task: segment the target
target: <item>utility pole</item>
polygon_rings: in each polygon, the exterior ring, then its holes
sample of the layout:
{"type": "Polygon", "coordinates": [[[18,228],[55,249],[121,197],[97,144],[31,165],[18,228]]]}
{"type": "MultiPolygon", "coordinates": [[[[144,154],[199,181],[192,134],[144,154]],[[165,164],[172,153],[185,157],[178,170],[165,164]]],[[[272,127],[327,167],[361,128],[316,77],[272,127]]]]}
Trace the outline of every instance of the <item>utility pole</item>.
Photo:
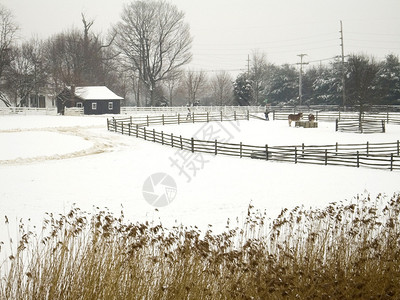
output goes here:
{"type": "Polygon", "coordinates": [[[345,73],[344,50],[343,31],[342,21],[340,21],[340,31],[341,37],[340,35],[341,45],[340,43],[341,49],[341,59],[342,77],[342,97],[343,107],[345,110],[346,101],[345,82],[345,73]]]}
{"type": "Polygon", "coordinates": [[[303,65],[307,65],[309,63],[304,63],[303,61],[303,57],[308,55],[306,54],[300,54],[296,56],[299,56],[300,58],[300,63],[296,63],[299,65],[300,65],[299,83],[299,104],[301,107],[302,103],[302,67],[303,65]]]}

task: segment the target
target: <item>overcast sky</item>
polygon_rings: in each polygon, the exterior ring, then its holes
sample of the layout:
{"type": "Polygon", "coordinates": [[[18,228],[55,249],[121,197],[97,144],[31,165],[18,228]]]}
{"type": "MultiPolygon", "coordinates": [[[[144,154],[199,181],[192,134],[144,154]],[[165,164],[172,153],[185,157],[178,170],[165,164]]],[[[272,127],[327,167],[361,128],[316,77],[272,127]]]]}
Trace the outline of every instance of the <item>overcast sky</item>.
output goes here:
{"type": "MultiPolygon", "coordinates": [[[[289,63],[294,64],[300,61],[298,54],[308,54],[303,60],[312,64],[327,62],[333,57],[341,54],[340,41],[340,20],[343,21],[344,44],[345,54],[362,53],[373,56],[381,61],[389,53],[400,54],[400,0],[227,0],[168,0],[186,13],[186,20],[190,25],[194,39],[192,51],[195,56],[190,67],[197,70],[202,69],[211,72],[220,70],[237,71],[247,69],[247,56],[255,51],[264,52],[269,62],[277,64],[289,63]]],[[[131,1],[120,0],[0,0],[2,4],[12,11],[21,29],[20,36],[24,39],[28,39],[34,35],[45,38],[73,27],[81,28],[81,11],[86,15],[87,20],[95,19],[94,31],[106,34],[111,25],[118,22],[124,4],[131,1]]]]}

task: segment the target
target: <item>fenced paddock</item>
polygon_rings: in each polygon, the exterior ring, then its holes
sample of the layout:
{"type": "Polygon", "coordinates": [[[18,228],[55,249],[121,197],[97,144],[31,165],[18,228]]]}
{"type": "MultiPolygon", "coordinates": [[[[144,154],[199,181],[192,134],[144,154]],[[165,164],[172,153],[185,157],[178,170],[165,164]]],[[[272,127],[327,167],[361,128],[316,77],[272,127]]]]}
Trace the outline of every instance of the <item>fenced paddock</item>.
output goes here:
{"type": "Polygon", "coordinates": [[[249,120],[250,113],[241,114],[235,113],[231,114],[217,113],[193,114],[191,119],[185,117],[171,116],[149,116],[137,118],[130,117],[121,119],[107,119],[107,127],[109,131],[117,132],[163,145],[193,152],[232,156],[242,158],[249,158],[269,161],[326,165],[331,165],[357,167],[364,167],[380,169],[395,170],[400,170],[400,145],[399,141],[391,143],[342,144],[326,145],[307,145],[303,144],[299,145],[282,146],[258,145],[249,145],[241,143],[226,143],[215,140],[202,140],[191,138],[187,138],[162,131],[150,130],[147,127],[151,125],[174,124],[201,122],[238,120],[249,120]]]}
{"type": "Polygon", "coordinates": [[[368,119],[365,118],[361,120],[357,119],[343,119],[341,120],[337,119],[336,121],[336,125],[335,127],[336,131],[346,132],[365,133],[383,133],[386,131],[385,124],[385,120],[373,119],[370,118],[368,119]]]}

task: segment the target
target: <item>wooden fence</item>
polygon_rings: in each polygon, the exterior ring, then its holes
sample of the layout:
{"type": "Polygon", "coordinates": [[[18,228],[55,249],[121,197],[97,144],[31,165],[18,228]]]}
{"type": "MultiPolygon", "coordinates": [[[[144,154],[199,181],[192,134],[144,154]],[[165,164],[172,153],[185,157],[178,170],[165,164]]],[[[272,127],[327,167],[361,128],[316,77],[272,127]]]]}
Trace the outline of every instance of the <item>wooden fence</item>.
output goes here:
{"type": "Polygon", "coordinates": [[[385,124],[385,120],[364,119],[360,121],[359,119],[343,119],[341,120],[337,119],[336,121],[336,125],[335,127],[336,131],[348,132],[369,133],[383,133],[386,131],[385,124]]]}
{"type": "MultiPolygon", "coordinates": [[[[315,121],[319,121],[336,122],[337,118],[340,122],[340,120],[348,119],[352,120],[359,119],[359,113],[355,112],[325,111],[318,111],[314,112],[309,112],[315,115],[315,121]]],[[[395,124],[400,125],[400,112],[377,112],[375,113],[367,112],[362,115],[362,120],[382,120],[389,124],[395,124]]],[[[281,112],[273,111],[272,114],[273,120],[287,120],[288,116],[288,112],[281,112]]],[[[307,119],[307,115],[305,113],[302,119],[307,119]]]]}
{"type": "Polygon", "coordinates": [[[116,119],[114,118],[110,119],[110,122],[137,125],[140,127],[154,125],[182,124],[187,123],[212,122],[210,121],[231,121],[248,120],[252,117],[249,112],[250,111],[242,112],[225,113],[221,111],[219,112],[194,112],[178,114],[168,115],[162,114],[162,115],[132,116],[124,118],[120,118],[116,119]]]}
{"type": "MultiPolygon", "coordinates": [[[[169,134],[145,127],[151,124],[168,124],[166,115],[156,118],[147,117],[145,122],[130,118],[118,119],[107,119],[107,126],[108,130],[135,137],[172,147],[193,152],[206,153],[216,155],[223,155],[272,161],[298,163],[360,167],[365,167],[392,170],[400,170],[400,145],[399,141],[392,143],[343,144],[325,145],[309,145],[271,146],[267,144],[260,146],[248,145],[241,143],[226,143],[215,140],[201,140],[174,135],[173,132],[169,134]]],[[[190,122],[219,120],[221,119],[221,114],[213,115],[208,114],[206,118],[194,117],[190,122]]],[[[238,120],[238,114],[233,114],[222,118],[223,121],[228,120],[238,120]]],[[[172,120],[182,123],[187,123],[190,121],[184,118],[183,122],[174,119],[172,120]]],[[[240,116],[248,119],[249,114],[241,115],[240,116]]]]}

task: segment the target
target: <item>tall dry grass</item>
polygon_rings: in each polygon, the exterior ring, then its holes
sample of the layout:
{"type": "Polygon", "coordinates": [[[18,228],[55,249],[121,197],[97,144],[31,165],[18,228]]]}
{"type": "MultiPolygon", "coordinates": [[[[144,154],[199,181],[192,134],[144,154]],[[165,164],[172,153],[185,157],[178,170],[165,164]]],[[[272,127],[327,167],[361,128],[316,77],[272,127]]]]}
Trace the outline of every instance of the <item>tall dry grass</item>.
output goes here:
{"type": "Polygon", "coordinates": [[[390,198],[382,196],[372,199],[367,196],[357,197],[350,203],[333,203],[323,209],[305,209],[299,206],[291,210],[283,210],[279,217],[270,222],[266,219],[266,215],[250,206],[247,217],[243,224],[229,227],[223,234],[214,234],[210,228],[206,233],[195,228],[175,227],[168,229],[156,224],[126,222],[122,213],[118,218],[106,211],[100,211],[93,215],[82,212],[77,208],[72,209],[69,214],[56,218],[50,214],[44,223],[44,234],[38,237],[21,227],[21,238],[16,250],[3,265],[0,289],[0,299],[400,299],[400,194],[390,198]]]}

